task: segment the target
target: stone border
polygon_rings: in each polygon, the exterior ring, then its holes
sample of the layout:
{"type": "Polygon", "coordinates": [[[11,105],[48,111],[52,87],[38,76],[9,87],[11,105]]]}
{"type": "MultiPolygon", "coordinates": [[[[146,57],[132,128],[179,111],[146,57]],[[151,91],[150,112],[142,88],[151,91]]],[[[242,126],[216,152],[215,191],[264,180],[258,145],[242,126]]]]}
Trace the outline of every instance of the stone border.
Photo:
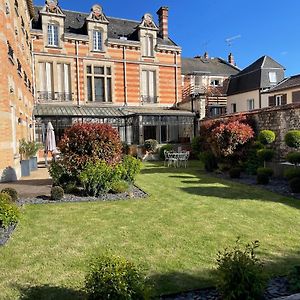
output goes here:
{"type": "Polygon", "coordinates": [[[0,247],[5,245],[8,241],[13,233],[17,226],[17,224],[15,224],[8,226],[5,230],[4,228],[0,228],[0,247]]]}

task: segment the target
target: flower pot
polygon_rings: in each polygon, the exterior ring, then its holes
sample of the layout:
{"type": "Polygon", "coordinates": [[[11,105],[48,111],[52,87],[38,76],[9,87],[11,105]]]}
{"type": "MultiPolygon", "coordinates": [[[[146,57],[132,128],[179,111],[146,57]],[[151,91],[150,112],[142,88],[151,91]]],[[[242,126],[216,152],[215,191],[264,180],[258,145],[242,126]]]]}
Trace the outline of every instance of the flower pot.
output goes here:
{"type": "Polygon", "coordinates": [[[21,160],[21,177],[28,176],[30,176],[30,160],[21,160]]]}
{"type": "Polygon", "coordinates": [[[37,161],[37,157],[30,157],[30,171],[32,171],[37,170],[38,166],[37,161]]]}

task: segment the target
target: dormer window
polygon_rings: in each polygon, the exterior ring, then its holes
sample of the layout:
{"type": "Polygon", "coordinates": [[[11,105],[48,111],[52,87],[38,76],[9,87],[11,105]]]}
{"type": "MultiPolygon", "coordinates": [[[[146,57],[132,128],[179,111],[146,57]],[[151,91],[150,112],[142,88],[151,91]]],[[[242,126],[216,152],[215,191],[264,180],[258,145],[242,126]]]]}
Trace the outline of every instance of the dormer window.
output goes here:
{"type": "Polygon", "coordinates": [[[153,57],[154,55],[153,38],[153,36],[149,34],[146,34],[145,39],[144,52],[144,56],[153,57]]]}
{"type": "Polygon", "coordinates": [[[102,43],[102,32],[98,30],[94,30],[93,33],[93,50],[96,51],[101,51],[103,50],[102,43]]]}
{"type": "Polygon", "coordinates": [[[59,46],[58,31],[58,26],[54,24],[48,24],[48,46],[52,46],[57,47],[59,46]]]}
{"type": "Polygon", "coordinates": [[[269,72],[269,80],[271,84],[276,84],[277,83],[277,79],[276,72],[269,72]]]}

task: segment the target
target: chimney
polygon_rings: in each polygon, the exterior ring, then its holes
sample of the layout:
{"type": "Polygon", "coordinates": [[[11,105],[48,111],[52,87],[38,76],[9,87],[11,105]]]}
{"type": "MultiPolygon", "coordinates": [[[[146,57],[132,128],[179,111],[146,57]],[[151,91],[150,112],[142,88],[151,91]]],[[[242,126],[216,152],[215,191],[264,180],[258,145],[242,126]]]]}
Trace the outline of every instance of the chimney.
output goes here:
{"type": "Polygon", "coordinates": [[[235,64],[234,57],[232,53],[229,53],[228,58],[228,63],[234,66],[235,66],[235,64]]]}
{"type": "Polygon", "coordinates": [[[159,20],[159,32],[160,36],[164,39],[168,39],[168,7],[162,6],[157,12],[157,13],[159,20]]]}
{"type": "Polygon", "coordinates": [[[209,59],[209,55],[207,51],[205,52],[203,58],[204,56],[204,59],[208,60],[209,59]]]}

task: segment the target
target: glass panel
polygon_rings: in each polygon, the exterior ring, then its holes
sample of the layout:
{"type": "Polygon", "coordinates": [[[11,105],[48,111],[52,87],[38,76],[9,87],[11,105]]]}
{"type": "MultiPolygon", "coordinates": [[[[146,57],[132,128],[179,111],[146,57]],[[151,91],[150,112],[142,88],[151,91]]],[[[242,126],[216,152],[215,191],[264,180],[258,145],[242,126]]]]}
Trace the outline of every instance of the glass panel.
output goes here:
{"type": "Polygon", "coordinates": [[[162,125],[161,128],[161,142],[167,142],[167,127],[166,125],[162,125]]]}
{"type": "Polygon", "coordinates": [[[95,89],[95,101],[105,101],[104,83],[104,78],[99,78],[95,77],[94,79],[95,89]]]}
{"type": "Polygon", "coordinates": [[[92,73],[91,66],[87,66],[87,73],[90,74],[92,73]]]}
{"type": "Polygon", "coordinates": [[[152,139],[156,139],[156,126],[144,126],[144,140],[152,139]]]}
{"type": "Polygon", "coordinates": [[[92,101],[93,100],[92,97],[92,78],[93,77],[89,76],[87,78],[87,91],[88,101],[92,101]]]}
{"type": "Polygon", "coordinates": [[[112,82],[111,78],[107,78],[107,100],[108,102],[112,102],[112,82]]]}
{"type": "Polygon", "coordinates": [[[106,69],[107,75],[111,75],[111,67],[107,67],[106,69]]]}
{"type": "Polygon", "coordinates": [[[94,74],[104,74],[104,67],[94,67],[94,74]]]}

